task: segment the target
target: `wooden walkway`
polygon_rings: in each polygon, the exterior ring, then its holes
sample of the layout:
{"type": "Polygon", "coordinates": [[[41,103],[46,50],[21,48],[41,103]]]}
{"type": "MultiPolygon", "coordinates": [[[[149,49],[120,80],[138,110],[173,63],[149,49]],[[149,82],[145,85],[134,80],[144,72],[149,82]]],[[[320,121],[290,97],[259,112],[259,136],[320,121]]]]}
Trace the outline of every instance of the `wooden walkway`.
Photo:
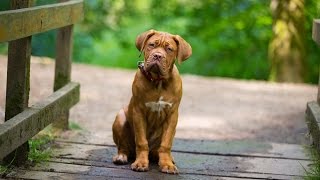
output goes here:
{"type": "Polygon", "coordinates": [[[130,169],[130,165],[117,166],[112,163],[112,156],[116,153],[116,149],[112,140],[111,136],[103,139],[87,134],[73,134],[67,138],[61,139],[57,139],[54,148],[54,157],[49,161],[27,169],[15,169],[7,176],[8,178],[31,179],[236,179],[240,178],[247,179],[302,179],[305,172],[311,162],[305,154],[305,150],[301,145],[266,143],[261,143],[248,140],[242,141],[211,141],[191,140],[175,139],[173,153],[180,175],[170,175],[164,174],[158,171],[157,163],[151,163],[150,172],[135,172],[130,169]]]}

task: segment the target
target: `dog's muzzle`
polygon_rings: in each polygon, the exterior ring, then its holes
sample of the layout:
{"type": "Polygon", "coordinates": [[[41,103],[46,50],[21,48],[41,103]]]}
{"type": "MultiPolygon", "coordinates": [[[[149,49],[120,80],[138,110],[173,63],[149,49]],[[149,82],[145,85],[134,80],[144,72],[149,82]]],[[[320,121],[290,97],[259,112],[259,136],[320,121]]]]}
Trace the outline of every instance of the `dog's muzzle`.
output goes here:
{"type": "Polygon", "coordinates": [[[163,67],[162,65],[164,57],[165,56],[160,53],[155,53],[151,54],[149,59],[148,60],[146,68],[146,71],[155,73],[157,74],[162,75],[163,71],[161,68],[163,67]]]}

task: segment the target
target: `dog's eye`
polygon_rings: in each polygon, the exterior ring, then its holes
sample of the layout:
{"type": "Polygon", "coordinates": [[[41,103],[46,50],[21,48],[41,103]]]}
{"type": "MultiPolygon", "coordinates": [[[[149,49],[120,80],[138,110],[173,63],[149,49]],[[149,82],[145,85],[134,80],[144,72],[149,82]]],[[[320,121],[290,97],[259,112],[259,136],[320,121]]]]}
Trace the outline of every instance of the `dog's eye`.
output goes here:
{"type": "Polygon", "coordinates": [[[152,48],[156,47],[155,46],[155,44],[153,43],[149,43],[148,46],[152,48]]]}
{"type": "Polygon", "coordinates": [[[172,52],[173,52],[173,48],[167,47],[167,51],[172,52]]]}

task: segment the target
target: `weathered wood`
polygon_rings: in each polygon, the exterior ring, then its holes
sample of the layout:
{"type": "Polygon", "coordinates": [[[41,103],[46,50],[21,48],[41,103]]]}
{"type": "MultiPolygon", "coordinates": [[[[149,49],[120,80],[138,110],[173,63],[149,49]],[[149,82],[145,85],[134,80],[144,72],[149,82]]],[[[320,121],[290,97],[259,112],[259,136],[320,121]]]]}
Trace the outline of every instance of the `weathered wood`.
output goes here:
{"type": "MultiPolygon", "coordinates": [[[[8,53],[7,79],[6,94],[5,119],[7,121],[24,110],[24,109],[28,107],[29,94],[30,84],[30,67],[31,45],[31,36],[21,39],[9,42],[8,53]]],[[[17,165],[26,161],[29,150],[28,142],[23,141],[20,147],[16,147],[17,149],[3,159],[7,163],[13,162],[13,164],[17,165]]],[[[15,0],[11,2],[11,9],[18,9],[30,7],[32,3],[32,0],[15,0]]]]}
{"type": "Polygon", "coordinates": [[[36,134],[58,117],[67,109],[69,109],[79,101],[79,94],[80,84],[72,82],[55,92],[43,101],[36,104],[25,110],[21,113],[15,116],[8,121],[7,120],[4,124],[0,124],[0,159],[1,159],[8,154],[13,150],[25,142],[36,134]]]}
{"type": "MultiPolygon", "coordinates": [[[[297,179],[301,179],[301,175],[297,176],[289,175],[267,173],[253,172],[247,172],[224,170],[225,169],[213,170],[207,167],[211,165],[206,165],[204,161],[202,166],[199,170],[198,167],[193,168],[193,167],[185,169],[179,166],[178,167],[180,172],[179,176],[175,176],[163,174],[159,172],[157,163],[151,162],[150,165],[149,172],[143,174],[144,177],[148,177],[150,179],[158,179],[177,178],[182,177],[186,179],[197,179],[198,176],[205,178],[205,177],[210,178],[214,177],[237,178],[247,179],[245,178],[253,179],[291,179],[294,177],[297,179]]],[[[77,174],[87,174],[85,170],[85,172],[81,171],[87,168],[90,166],[92,173],[87,173],[93,176],[97,176],[112,177],[117,176],[129,179],[134,179],[142,175],[140,173],[134,172],[130,169],[130,165],[117,166],[112,163],[102,162],[98,161],[94,161],[71,159],[55,159],[47,164],[52,164],[51,169],[52,170],[53,168],[55,172],[61,172],[61,168],[65,172],[77,174]],[[53,163],[58,163],[54,165],[53,163]]],[[[46,171],[46,169],[39,167],[37,167],[32,170],[46,171]]],[[[192,159],[196,158],[195,156],[191,156],[192,159]]],[[[237,170],[237,167],[239,166],[235,166],[237,170]]]]}
{"type": "MultiPolygon", "coordinates": [[[[219,179],[231,179],[235,178],[250,179],[302,179],[305,171],[304,168],[308,169],[308,165],[313,162],[306,160],[289,159],[265,157],[253,157],[238,156],[235,154],[230,156],[229,149],[234,148],[233,142],[225,144],[228,145],[220,148],[225,149],[227,153],[217,155],[208,153],[204,154],[198,154],[203,151],[191,152],[187,149],[183,152],[173,152],[176,163],[180,171],[180,175],[167,175],[159,172],[157,163],[153,162],[150,165],[150,171],[145,173],[140,173],[134,172],[130,169],[130,165],[117,166],[112,163],[112,157],[116,152],[115,146],[63,143],[59,142],[55,144],[60,148],[54,150],[54,157],[47,163],[38,165],[37,167],[31,167],[28,171],[19,169],[8,175],[11,178],[42,179],[56,177],[67,177],[79,179],[83,179],[87,178],[92,179],[108,179],[112,178],[129,179],[139,179],[143,177],[145,179],[219,179]]],[[[192,146],[198,146],[199,140],[194,144],[193,140],[182,141],[180,142],[192,146]]],[[[256,149],[252,146],[246,147],[248,142],[244,141],[242,149],[256,149]]],[[[213,141],[202,141],[198,149],[205,147],[204,144],[209,144],[213,141]]],[[[257,149],[270,148],[258,145],[257,149]]],[[[263,150],[260,152],[268,152],[263,150]]]]}
{"type": "Polygon", "coordinates": [[[303,179],[305,171],[309,169],[309,165],[313,162],[304,158],[291,158],[298,151],[303,151],[299,145],[289,145],[286,149],[286,144],[276,144],[272,145],[250,141],[227,141],[227,143],[211,141],[186,140],[176,139],[174,147],[173,154],[175,161],[180,173],[179,175],[169,175],[159,172],[157,162],[150,162],[149,172],[140,173],[130,170],[130,165],[134,160],[129,160],[129,164],[121,166],[112,163],[112,157],[117,151],[115,145],[106,145],[100,143],[109,143],[112,138],[108,136],[104,142],[102,138],[96,140],[97,136],[80,133],[68,133],[68,137],[84,137],[77,139],[80,141],[76,143],[60,140],[55,142],[55,146],[52,157],[49,161],[31,168],[27,170],[23,169],[16,169],[7,177],[11,178],[43,179],[55,177],[65,177],[77,179],[175,179],[234,179],[238,178],[245,179],[303,179]],[[285,150],[289,150],[289,157],[283,154],[285,150]],[[256,157],[256,153],[262,154],[256,157]],[[216,150],[211,149],[216,148],[216,150]]]}
{"type": "MultiPolygon", "coordinates": [[[[313,21],[313,26],[312,37],[315,42],[320,46],[320,19],[317,19],[313,21]]],[[[319,79],[318,90],[317,101],[320,105],[320,71],[319,73],[319,79]]]]}
{"type": "Polygon", "coordinates": [[[312,37],[315,42],[320,46],[320,19],[315,19],[313,22],[313,26],[312,37]]]}
{"type": "Polygon", "coordinates": [[[306,120],[310,134],[311,134],[313,142],[316,148],[320,151],[320,132],[319,128],[320,118],[320,107],[318,103],[314,101],[312,102],[307,103],[306,116],[306,120]]]}
{"type": "MultiPolygon", "coordinates": [[[[192,152],[173,152],[176,164],[180,170],[181,174],[214,175],[220,175],[222,176],[235,174],[233,177],[269,178],[286,179],[290,179],[295,176],[298,177],[304,174],[304,168],[308,169],[308,165],[312,162],[307,160],[282,159],[272,158],[253,157],[231,156],[227,154],[216,155],[210,154],[200,154],[192,152]]],[[[119,168],[130,171],[129,175],[131,172],[129,165],[117,166],[112,163],[112,157],[116,152],[116,147],[101,146],[82,144],[62,143],[58,143],[62,149],[57,149],[54,153],[56,158],[51,161],[69,164],[75,164],[95,167],[115,168],[119,168]]],[[[61,165],[55,168],[55,171],[60,172],[67,172],[65,171],[61,171],[68,168],[61,165]]],[[[151,169],[158,171],[157,163],[154,163],[151,169]]],[[[108,172],[98,171],[102,174],[108,172]]],[[[82,170],[77,169],[78,172],[82,170]]],[[[76,173],[75,169],[74,173],[76,173]]]]}
{"type": "Polygon", "coordinates": [[[66,26],[70,25],[75,23],[83,18],[83,0],[73,0],[68,2],[60,3],[49,5],[39,6],[30,8],[15,10],[6,11],[0,12],[0,42],[10,41],[30,36],[31,35],[66,26]]]}
{"type": "MultiPolygon", "coordinates": [[[[176,138],[174,141],[172,151],[175,152],[191,152],[201,154],[206,154],[217,155],[222,154],[232,156],[262,157],[268,158],[287,159],[304,160],[308,160],[309,158],[305,153],[304,147],[294,144],[269,143],[267,142],[259,142],[251,140],[239,140],[211,141],[179,139],[176,138]]],[[[99,146],[103,146],[116,147],[112,139],[112,134],[108,136],[102,137],[95,136],[91,134],[75,134],[68,137],[68,139],[62,139],[60,138],[55,141],[59,142],[81,144],[87,144],[99,146]]]]}
{"type": "MultiPolygon", "coordinates": [[[[65,171],[69,172],[50,172],[55,170],[55,168],[52,168],[45,171],[25,170],[17,170],[11,173],[7,176],[8,178],[19,179],[43,179],[41,180],[50,179],[92,179],[96,180],[115,179],[119,180],[138,179],[147,179],[151,180],[156,179],[160,180],[161,179],[171,180],[182,179],[189,179],[210,180],[217,179],[222,180],[226,179],[231,180],[239,180],[239,178],[233,178],[229,176],[218,176],[196,175],[185,174],[177,175],[168,175],[162,174],[158,172],[139,173],[135,172],[129,172],[125,170],[118,169],[98,168],[92,167],[85,166],[87,167],[72,165],[65,165],[69,167],[65,171]],[[105,173],[98,175],[93,175],[93,171],[104,171],[105,173]],[[80,170],[75,172],[68,169],[77,169],[80,170]],[[82,170],[84,172],[78,172],[82,170]]],[[[62,167],[66,164],[53,164],[49,163],[49,167],[62,166],[62,167]]],[[[46,166],[46,164],[43,165],[46,166]]]]}
{"type": "MultiPolygon", "coordinates": [[[[59,89],[69,82],[70,82],[71,76],[71,64],[72,58],[73,32],[73,25],[72,25],[65,27],[61,28],[58,30],[56,46],[56,54],[55,69],[54,90],[55,91],[59,89]]],[[[69,110],[66,110],[57,120],[53,122],[53,127],[56,128],[65,130],[68,129],[68,124],[69,124],[68,120],[69,116],[69,110]]]]}

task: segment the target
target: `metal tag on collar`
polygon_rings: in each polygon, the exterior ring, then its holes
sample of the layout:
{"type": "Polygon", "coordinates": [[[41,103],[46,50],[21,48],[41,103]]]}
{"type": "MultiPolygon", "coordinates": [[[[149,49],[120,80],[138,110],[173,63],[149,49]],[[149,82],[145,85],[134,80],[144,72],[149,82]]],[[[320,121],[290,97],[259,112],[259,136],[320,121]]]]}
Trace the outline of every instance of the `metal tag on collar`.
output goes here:
{"type": "Polygon", "coordinates": [[[137,64],[138,67],[144,67],[144,61],[138,61],[137,64]]]}

